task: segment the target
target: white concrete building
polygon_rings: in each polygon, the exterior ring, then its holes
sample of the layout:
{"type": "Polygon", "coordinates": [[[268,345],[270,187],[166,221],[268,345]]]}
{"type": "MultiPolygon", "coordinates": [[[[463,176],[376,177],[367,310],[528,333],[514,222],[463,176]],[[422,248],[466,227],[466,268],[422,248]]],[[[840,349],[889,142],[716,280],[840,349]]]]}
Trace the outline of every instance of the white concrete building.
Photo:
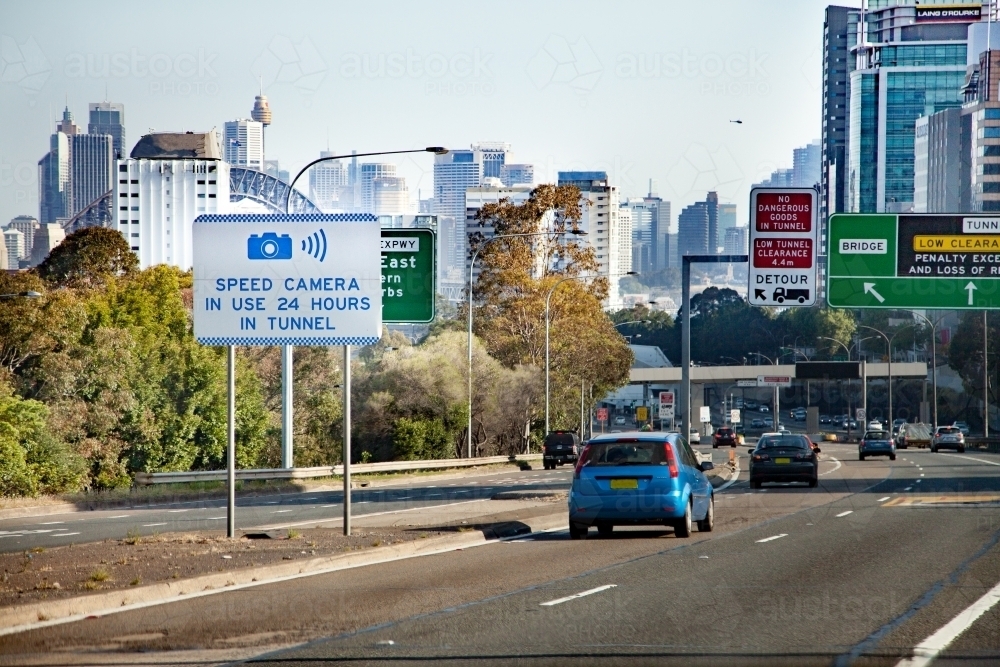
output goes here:
{"type": "Polygon", "coordinates": [[[725,229],[724,248],[725,254],[736,254],[740,255],[747,254],[748,250],[748,226],[736,226],[725,229]]]}
{"type": "Polygon", "coordinates": [[[225,122],[222,140],[225,161],[233,166],[252,169],[260,171],[264,171],[264,124],[255,120],[243,119],[225,122]]]}
{"type": "Polygon", "coordinates": [[[65,239],[66,235],[65,229],[59,223],[42,223],[35,232],[32,246],[31,261],[32,266],[36,266],[46,259],[49,253],[65,239]]]}
{"type": "MultiPolygon", "coordinates": [[[[497,204],[503,199],[507,199],[516,205],[522,204],[529,199],[533,187],[529,185],[517,185],[509,187],[505,186],[496,178],[488,178],[483,186],[471,187],[466,190],[464,241],[464,247],[469,248],[468,236],[475,234],[481,234],[487,238],[491,238],[495,232],[493,225],[481,225],[476,218],[479,211],[485,204],[497,204]]],[[[463,286],[468,280],[470,258],[466,252],[462,282],[463,286]]],[[[545,229],[551,222],[551,217],[547,216],[539,227],[539,231],[545,229]]],[[[473,270],[474,280],[478,279],[479,265],[478,260],[473,270]]],[[[539,274],[544,265],[540,262],[545,258],[540,257],[536,270],[539,274]]]]}
{"type": "MultiPolygon", "coordinates": [[[[310,198],[324,213],[344,212],[341,203],[342,195],[348,186],[348,173],[344,165],[338,160],[324,161],[312,167],[309,171],[310,198]]],[[[322,151],[320,157],[332,157],[336,152],[322,151]]]]}
{"type": "Polygon", "coordinates": [[[25,249],[26,245],[24,235],[21,231],[13,228],[4,229],[3,235],[6,248],[7,262],[7,268],[12,269],[18,269],[20,260],[25,257],[25,249]]]}
{"type": "Polygon", "coordinates": [[[158,264],[167,264],[186,270],[193,266],[192,225],[198,214],[229,213],[229,164],[221,160],[220,151],[212,133],[158,133],[146,135],[133,148],[130,158],[118,161],[113,196],[115,226],[129,242],[143,269],[158,264]]]}
{"type": "MultiPolygon", "coordinates": [[[[622,262],[619,256],[622,245],[619,217],[620,199],[618,188],[609,184],[606,172],[558,172],[558,185],[574,185],[580,189],[583,202],[580,229],[588,234],[582,238],[593,247],[599,266],[599,273],[609,279],[608,298],[603,305],[607,309],[621,309],[621,301],[618,282],[622,274],[621,270],[622,262]]],[[[631,260],[631,250],[629,245],[629,263],[631,260]]],[[[631,228],[628,235],[631,243],[631,228]]]]}
{"type": "Polygon", "coordinates": [[[633,213],[632,209],[622,206],[618,212],[618,225],[619,229],[618,238],[618,267],[617,272],[621,275],[625,275],[633,270],[633,213]]]}

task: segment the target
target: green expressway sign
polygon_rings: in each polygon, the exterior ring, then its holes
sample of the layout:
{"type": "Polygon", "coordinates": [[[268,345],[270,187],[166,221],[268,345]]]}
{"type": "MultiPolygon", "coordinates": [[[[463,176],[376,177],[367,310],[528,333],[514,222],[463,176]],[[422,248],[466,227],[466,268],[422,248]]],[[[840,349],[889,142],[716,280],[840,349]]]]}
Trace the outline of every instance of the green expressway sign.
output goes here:
{"type": "Polygon", "coordinates": [[[1000,216],[969,214],[836,214],[830,217],[828,229],[827,298],[829,306],[843,308],[986,309],[1000,308],[1000,216]]]}
{"type": "Polygon", "coordinates": [[[382,323],[422,323],[431,322],[435,315],[436,279],[436,236],[431,229],[381,229],[381,240],[382,323]]]}

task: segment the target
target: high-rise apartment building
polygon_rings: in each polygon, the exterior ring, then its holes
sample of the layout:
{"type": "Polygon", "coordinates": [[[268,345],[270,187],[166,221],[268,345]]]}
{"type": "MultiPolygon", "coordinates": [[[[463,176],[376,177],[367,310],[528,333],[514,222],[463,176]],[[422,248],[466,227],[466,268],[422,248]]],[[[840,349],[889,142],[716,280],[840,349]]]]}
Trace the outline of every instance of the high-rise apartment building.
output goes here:
{"type": "Polygon", "coordinates": [[[446,154],[435,156],[434,171],[434,213],[438,219],[440,227],[439,247],[443,269],[446,274],[454,270],[458,274],[449,278],[462,282],[462,272],[467,254],[467,244],[464,226],[466,207],[466,193],[469,188],[475,188],[481,185],[483,177],[481,155],[473,150],[453,150],[446,154]]]}
{"type": "Polygon", "coordinates": [[[534,185],[534,166],[530,164],[503,164],[500,169],[500,179],[504,186],[510,187],[516,185],[534,185]]]}
{"type": "Polygon", "coordinates": [[[113,141],[114,159],[124,158],[126,142],[124,110],[123,104],[104,101],[106,102],[93,103],[89,104],[89,113],[88,134],[97,135],[105,134],[111,136],[113,141]]]}
{"type": "Polygon", "coordinates": [[[32,254],[33,245],[35,233],[39,227],[39,222],[34,216],[22,215],[13,218],[7,225],[7,229],[15,229],[19,231],[23,234],[25,247],[23,248],[22,258],[30,258],[32,254]]]}
{"type": "Polygon", "coordinates": [[[734,226],[726,229],[724,239],[724,254],[734,254],[743,255],[747,254],[748,248],[748,226],[734,226]]]}
{"type": "Polygon", "coordinates": [[[371,183],[372,195],[372,213],[378,216],[398,216],[413,213],[410,202],[409,193],[405,178],[397,176],[384,176],[372,179],[371,183]]]}
{"type": "Polygon", "coordinates": [[[15,269],[19,268],[20,260],[26,258],[25,248],[26,246],[24,234],[19,230],[12,228],[8,228],[3,231],[4,242],[6,247],[7,259],[7,265],[9,269],[15,269]]]}
{"type": "Polygon", "coordinates": [[[628,207],[620,206],[618,210],[618,265],[615,271],[619,276],[624,276],[633,270],[633,240],[632,211],[628,207]]]}
{"type": "MultiPolygon", "coordinates": [[[[393,178],[397,177],[396,165],[388,163],[361,163],[359,167],[357,180],[355,184],[355,204],[356,212],[367,213],[375,213],[375,190],[374,181],[380,179],[393,178]]],[[[403,186],[405,190],[405,180],[403,186]]]]}
{"type": "Polygon", "coordinates": [[[854,70],[855,58],[851,50],[856,46],[857,34],[857,24],[860,18],[860,9],[850,7],[830,6],[826,8],[823,30],[822,125],[820,171],[821,194],[820,201],[820,212],[823,218],[832,213],[845,211],[846,199],[847,147],[849,112],[850,73],[854,70]]]}
{"type": "Polygon", "coordinates": [[[812,188],[820,182],[821,168],[821,145],[820,140],[816,140],[805,146],[793,149],[793,174],[792,179],[794,187],[812,188]]]}
{"type": "Polygon", "coordinates": [[[118,161],[113,195],[115,226],[128,241],[131,248],[138,256],[141,269],[161,263],[187,270],[193,265],[193,221],[198,215],[229,212],[229,164],[223,160],[214,133],[156,133],[143,136],[132,150],[129,158],[118,161]]]}
{"type": "Polygon", "coordinates": [[[858,31],[863,34],[848,37],[856,56],[854,70],[850,73],[847,196],[846,210],[852,212],[905,212],[914,209],[914,126],[917,118],[962,105],[966,73],[969,24],[978,18],[938,12],[934,6],[944,3],[912,0],[870,3],[858,31]]]}
{"type": "Polygon", "coordinates": [[[718,251],[720,238],[719,232],[718,217],[719,204],[717,192],[712,191],[707,194],[706,201],[706,205],[709,218],[708,235],[708,252],[715,255],[718,251]]]}
{"type": "Polygon", "coordinates": [[[720,203],[718,210],[719,230],[720,238],[724,240],[727,230],[738,225],[737,214],[737,205],[733,203],[720,203]]]}
{"type": "Polygon", "coordinates": [[[232,166],[262,171],[264,170],[264,141],[263,137],[264,125],[260,121],[246,119],[224,122],[223,143],[224,160],[232,166]]]}
{"type": "MultiPolygon", "coordinates": [[[[331,160],[314,165],[309,171],[310,200],[325,213],[346,212],[341,206],[342,196],[349,184],[347,170],[339,160],[331,160]]],[[[322,150],[320,157],[331,157],[337,153],[322,150]]],[[[353,195],[347,199],[353,200],[353,195]]]]}
{"type": "MultiPolygon", "coordinates": [[[[488,204],[495,204],[505,199],[516,205],[521,205],[529,199],[533,188],[527,185],[517,185],[511,186],[497,185],[495,179],[491,179],[481,186],[467,188],[463,231],[466,238],[464,245],[468,247],[468,236],[473,235],[481,235],[485,238],[491,238],[494,234],[494,227],[487,221],[480,221],[477,216],[482,208],[488,204]]],[[[538,231],[544,231],[552,223],[552,216],[548,214],[540,224],[538,231]]],[[[468,280],[471,257],[466,256],[463,263],[465,280],[468,280]]],[[[479,268],[478,261],[476,266],[472,267],[474,280],[478,278],[479,268]]],[[[539,256],[539,263],[535,270],[540,273],[544,266],[541,262],[545,259],[539,256]]]]}
{"type": "MultiPolygon", "coordinates": [[[[585,239],[593,248],[599,267],[598,273],[609,279],[609,292],[605,307],[614,309],[622,306],[618,285],[622,272],[620,268],[622,264],[619,254],[623,245],[620,237],[621,233],[618,216],[620,205],[618,187],[609,184],[606,172],[600,171],[584,172],[558,172],[558,185],[573,185],[580,189],[583,202],[580,228],[587,233],[585,239]]],[[[631,261],[631,252],[629,252],[629,264],[631,261]]]]}

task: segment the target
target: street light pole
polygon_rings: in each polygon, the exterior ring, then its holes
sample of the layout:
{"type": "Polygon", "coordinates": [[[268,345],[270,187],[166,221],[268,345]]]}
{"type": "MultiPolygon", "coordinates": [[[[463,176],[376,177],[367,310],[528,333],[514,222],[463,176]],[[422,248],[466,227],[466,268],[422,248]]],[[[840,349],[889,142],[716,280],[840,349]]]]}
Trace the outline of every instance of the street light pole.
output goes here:
{"type": "Polygon", "coordinates": [[[888,407],[889,413],[888,418],[890,435],[892,432],[892,425],[894,418],[892,408],[892,351],[891,346],[892,342],[900,333],[913,325],[907,325],[896,331],[891,337],[879,330],[866,325],[857,325],[861,328],[865,328],[874,331],[882,336],[887,341],[888,369],[888,407]]]}
{"type": "MultiPolygon", "coordinates": [[[[775,430],[779,430],[780,418],[779,389],[776,385],[773,389],[773,427],[775,430]]],[[[757,356],[768,360],[773,365],[777,367],[777,358],[773,359],[756,351],[757,356]]],[[[777,368],[774,371],[777,372],[777,368]]]]}
{"type": "Polygon", "coordinates": [[[926,321],[931,328],[932,358],[932,390],[934,403],[933,406],[933,421],[934,431],[936,431],[938,424],[938,409],[937,386],[936,343],[936,327],[942,322],[944,318],[939,318],[936,322],[932,322],[930,319],[916,311],[910,311],[914,314],[926,321]]]}

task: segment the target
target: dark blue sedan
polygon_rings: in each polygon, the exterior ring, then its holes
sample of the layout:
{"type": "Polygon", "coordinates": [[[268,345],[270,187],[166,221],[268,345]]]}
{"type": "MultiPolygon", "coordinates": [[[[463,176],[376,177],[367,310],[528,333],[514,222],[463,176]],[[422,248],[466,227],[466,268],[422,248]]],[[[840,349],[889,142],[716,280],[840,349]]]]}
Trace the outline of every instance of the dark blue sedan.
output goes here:
{"type": "Polygon", "coordinates": [[[602,435],[589,441],[578,459],[569,496],[569,521],[571,538],[578,539],[585,537],[590,526],[596,526],[600,535],[610,535],[615,525],[664,525],[673,527],[675,537],[688,537],[696,521],[699,531],[711,531],[714,526],[714,506],[713,487],[704,472],[713,468],[712,462],[699,462],[694,452],[680,434],[643,432],[602,435]]]}
{"type": "Polygon", "coordinates": [[[888,456],[891,460],[895,460],[896,456],[896,448],[895,443],[888,431],[876,430],[870,430],[865,433],[863,438],[859,443],[859,460],[863,461],[869,456],[888,456]]]}

